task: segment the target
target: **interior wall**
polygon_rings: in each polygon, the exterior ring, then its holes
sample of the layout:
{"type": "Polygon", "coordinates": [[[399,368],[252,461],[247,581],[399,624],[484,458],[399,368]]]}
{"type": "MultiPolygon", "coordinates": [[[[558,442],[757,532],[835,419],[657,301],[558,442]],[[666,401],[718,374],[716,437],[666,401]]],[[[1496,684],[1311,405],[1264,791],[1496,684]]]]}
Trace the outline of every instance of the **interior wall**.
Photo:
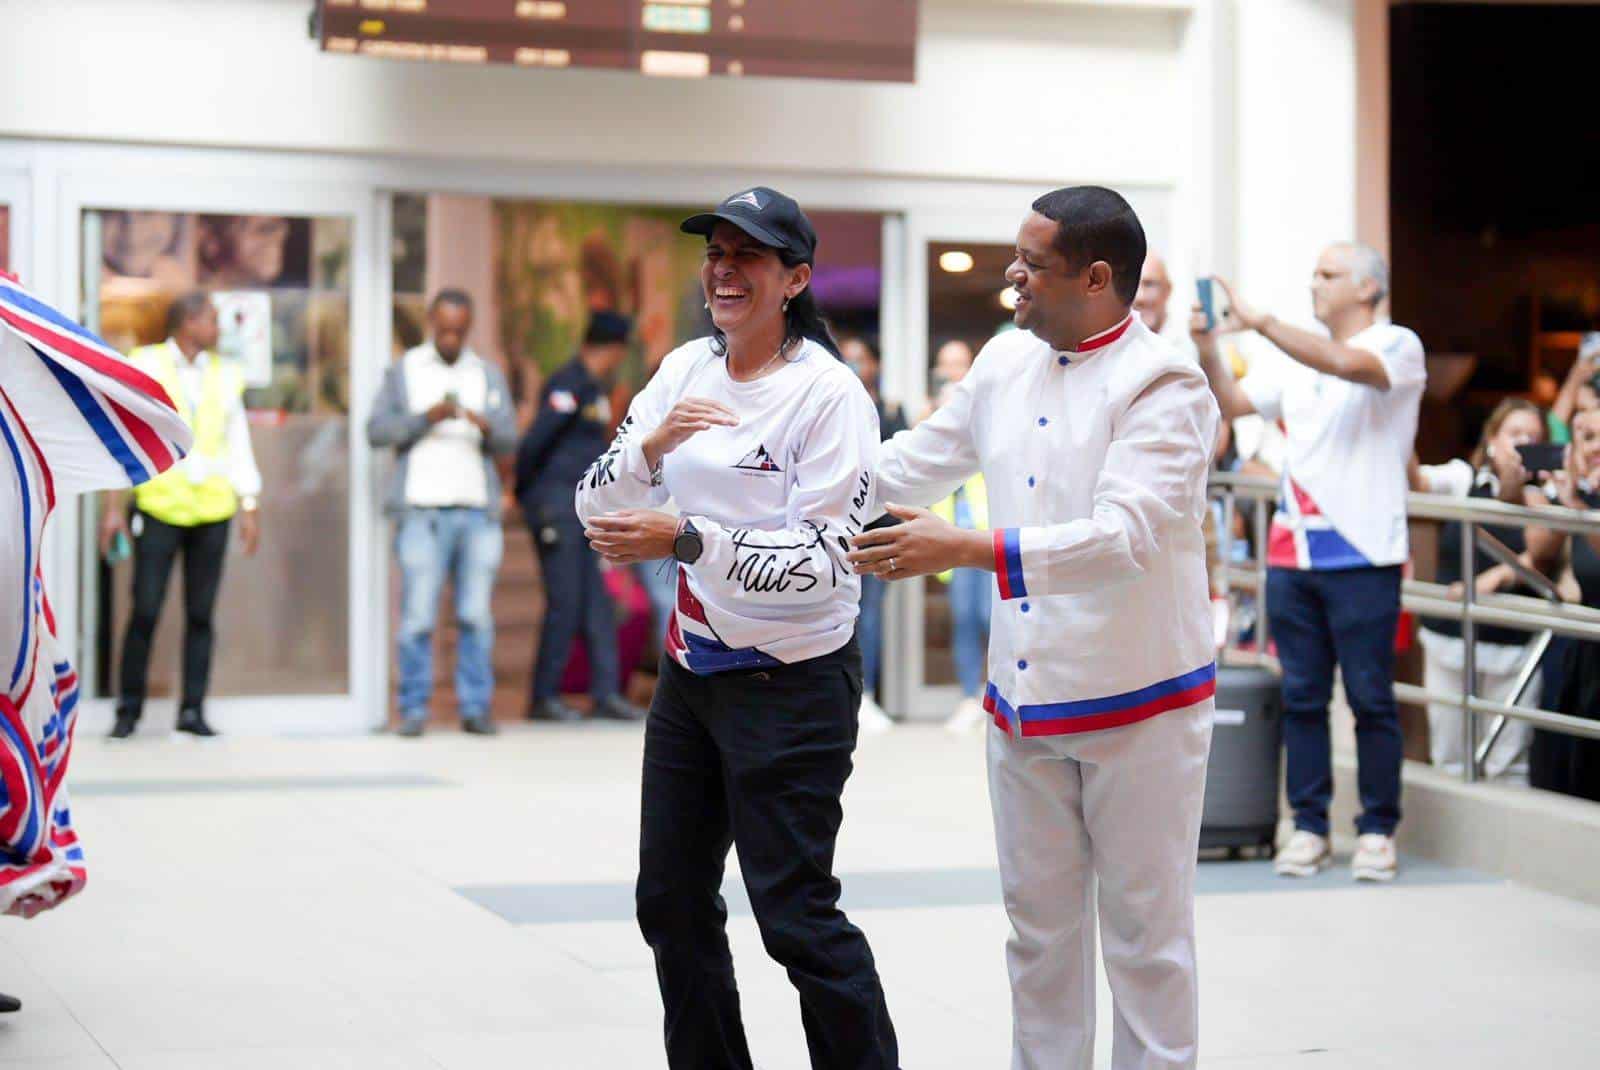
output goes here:
{"type": "Polygon", "coordinates": [[[1356,235],[1356,111],[1355,0],[1254,0],[1237,4],[1238,55],[1237,122],[1240,280],[1253,303],[1295,322],[1312,323],[1309,282],[1316,257],[1326,244],[1356,235]]]}
{"type": "Polygon", "coordinates": [[[1127,136],[1130,117],[1164,114],[1183,101],[1178,53],[1183,14],[1174,11],[958,0],[924,0],[915,86],[761,79],[670,80],[609,71],[546,71],[390,61],[322,54],[306,33],[310,0],[0,0],[0,17],[10,32],[0,36],[0,133],[19,136],[548,162],[708,166],[721,159],[744,168],[752,159],[775,169],[885,175],[1045,180],[1086,175],[1127,183],[1167,183],[1184,168],[1159,140],[1127,136]]]}

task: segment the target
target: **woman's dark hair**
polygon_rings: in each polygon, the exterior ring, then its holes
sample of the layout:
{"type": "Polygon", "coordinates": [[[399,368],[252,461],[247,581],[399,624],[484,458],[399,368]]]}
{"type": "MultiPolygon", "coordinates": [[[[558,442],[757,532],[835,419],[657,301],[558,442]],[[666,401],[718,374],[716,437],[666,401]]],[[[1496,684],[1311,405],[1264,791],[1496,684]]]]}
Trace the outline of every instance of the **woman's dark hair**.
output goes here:
{"type": "MultiPolygon", "coordinates": [[[[821,310],[808,283],[807,288],[790,300],[785,311],[786,331],[783,344],[787,347],[803,339],[808,339],[818,344],[841,362],[843,357],[830,325],[821,310]]],[[[719,356],[727,356],[727,341],[724,331],[712,324],[712,351],[719,356]]],[[[773,250],[785,267],[794,268],[805,262],[803,258],[785,250],[773,250]]]]}

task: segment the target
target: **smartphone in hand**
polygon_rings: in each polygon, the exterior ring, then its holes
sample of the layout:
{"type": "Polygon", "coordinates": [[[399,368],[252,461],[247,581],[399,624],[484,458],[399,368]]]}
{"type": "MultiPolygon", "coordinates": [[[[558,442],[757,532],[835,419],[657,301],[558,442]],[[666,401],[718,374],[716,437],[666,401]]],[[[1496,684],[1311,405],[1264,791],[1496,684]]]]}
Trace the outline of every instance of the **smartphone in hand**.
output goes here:
{"type": "Polygon", "coordinates": [[[1217,326],[1217,320],[1214,293],[1215,289],[1214,280],[1209,277],[1201,277],[1196,280],[1197,298],[1206,319],[1206,330],[1213,331],[1217,326]]]}
{"type": "Polygon", "coordinates": [[[1538,472],[1556,472],[1564,469],[1566,465],[1566,447],[1560,444],[1548,443],[1532,443],[1515,446],[1528,475],[1529,484],[1538,483],[1538,472]]]}

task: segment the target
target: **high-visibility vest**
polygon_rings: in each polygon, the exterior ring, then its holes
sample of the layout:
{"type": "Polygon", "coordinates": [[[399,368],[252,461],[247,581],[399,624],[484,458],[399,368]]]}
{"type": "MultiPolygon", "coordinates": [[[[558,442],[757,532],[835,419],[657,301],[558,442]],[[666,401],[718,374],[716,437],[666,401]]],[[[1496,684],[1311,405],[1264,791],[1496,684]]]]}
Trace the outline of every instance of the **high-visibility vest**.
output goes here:
{"type": "Polygon", "coordinates": [[[139,511],[172,526],[190,527],[227,520],[236,514],[239,502],[228,476],[227,422],[231,408],[242,395],[245,384],[239,368],[225,364],[214,354],[204,353],[200,397],[189,398],[182,387],[177,364],[180,354],[175,342],[139,347],[128,358],[164,387],[195,436],[190,456],[157,478],[136,488],[133,494],[139,511]],[[202,482],[193,481],[192,475],[197,469],[206,473],[202,482]]]}
{"type": "MultiPolygon", "coordinates": [[[[986,487],[983,476],[978,473],[965,483],[960,492],[966,499],[974,530],[986,530],[989,526],[989,514],[986,487]]],[[[933,506],[931,512],[950,523],[956,523],[956,496],[952,495],[933,506]]],[[[939,581],[948,584],[952,579],[954,569],[938,574],[939,581]]]]}

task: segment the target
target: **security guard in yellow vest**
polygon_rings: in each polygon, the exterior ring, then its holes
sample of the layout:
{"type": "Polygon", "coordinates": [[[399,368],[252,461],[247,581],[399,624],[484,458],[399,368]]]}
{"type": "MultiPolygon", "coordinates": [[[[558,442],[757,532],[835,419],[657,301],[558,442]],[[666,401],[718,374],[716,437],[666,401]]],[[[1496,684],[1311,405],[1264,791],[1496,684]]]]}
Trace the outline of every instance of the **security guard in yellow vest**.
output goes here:
{"type": "Polygon", "coordinates": [[[214,352],[220,334],[217,314],[208,294],[197,292],[179,298],[168,313],[169,340],[134,350],[129,359],[162,384],[195,434],[193,449],[181,464],[135,490],[131,520],[127,518],[119,495],[109,495],[101,527],[101,550],[106,553],[131,530],[134,556],[133,604],[121,657],[119,698],[112,738],[126,738],[135,732],[146,695],[150,649],[172,568],[180,552],[183,558],[185,614],[182,687],[177,730],[205,738],[216,734],[204,717],[203,705],[208,683],[213,642],[213,612],[224,566],[231,523],[237,515],[244,553],[254,555],[259,539],[257,503],[262,481],[251,446],[243,402],[243,375],[237,367],[224,363],[214,352]]]}

